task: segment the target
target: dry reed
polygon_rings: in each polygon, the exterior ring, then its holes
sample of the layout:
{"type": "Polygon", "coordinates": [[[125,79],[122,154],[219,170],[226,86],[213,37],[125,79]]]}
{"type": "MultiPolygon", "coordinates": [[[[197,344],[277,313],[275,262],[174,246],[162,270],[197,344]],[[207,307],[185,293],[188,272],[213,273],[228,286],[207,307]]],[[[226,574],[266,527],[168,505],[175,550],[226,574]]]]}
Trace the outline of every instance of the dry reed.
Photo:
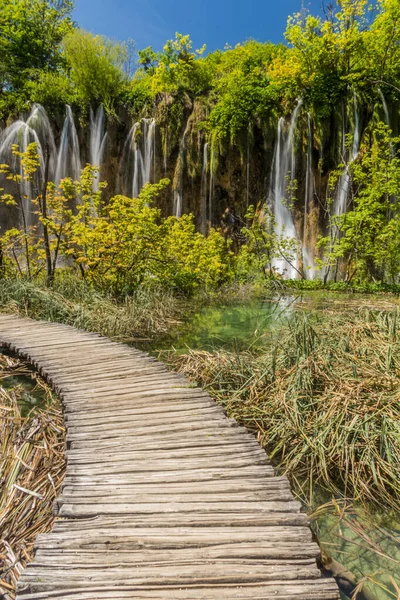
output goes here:
{"type": "Polygon", "coordinates": [[[302,485],[304,493],[311,497],[315,485],[331,492],[399,510],[400,486],[400,311],[396,309],[392,311],[375,311],[363,310],[350,314],[324,314],[318,317],[297,312],[273,336],[263,351],[242,353],[191,351],[183,355],[169,355],[169,359],[175,368],[207,389],[227,410],[228,414],[258,433],[259,439],[276,462],[281,473],[285,473],[302,485]]]}
{"type": "Polygon", "coordinates": [[[65,433],[61,406],[44,381],[29,370],[20,360],[0,354],[0,483],[1,487],[0,508],[0,595],[5,598],[14,599],[17,579],[24,567],[33,558],[33,547],[38,534],[47,532],[51,529],[54,519],[52,511],[53,502],[59,493],[65,470],[65,433]],[[34,408],[25,416],[23,412],[23,403],[26,392],[21,384],[3,387],[8,380],[22,375],[33,379],[44,398],[43,406],[34,408]]]}

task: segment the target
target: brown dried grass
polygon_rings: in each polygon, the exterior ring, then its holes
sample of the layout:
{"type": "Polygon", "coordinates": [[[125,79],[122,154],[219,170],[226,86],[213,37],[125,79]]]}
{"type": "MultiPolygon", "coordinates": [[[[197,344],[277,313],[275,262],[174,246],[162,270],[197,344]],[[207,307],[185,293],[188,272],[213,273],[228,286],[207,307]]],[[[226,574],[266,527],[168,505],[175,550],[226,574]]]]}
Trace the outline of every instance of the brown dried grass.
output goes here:
{"type": "Polygon", "coordinates": [[[18,578],[26,564],[32,560],[35,541],[39,534],[47,532],[51,529],[54,519],[52,508],[54,500],[58,496],[65,471],[65,431],[61,405],[44,381],[19,360],[0,354],[0,484],[1,488],[0,505],[0,592],[6,598],[15,599],[15,591],[18,578]],[[21,404],[24,393],[23,385],[16,385],[9,388],[2,387],[8,377],[19,375],[32,376],[45,396],[45,402],[42,407],[33,409],[24,417],[22,413],[21,404]]]}

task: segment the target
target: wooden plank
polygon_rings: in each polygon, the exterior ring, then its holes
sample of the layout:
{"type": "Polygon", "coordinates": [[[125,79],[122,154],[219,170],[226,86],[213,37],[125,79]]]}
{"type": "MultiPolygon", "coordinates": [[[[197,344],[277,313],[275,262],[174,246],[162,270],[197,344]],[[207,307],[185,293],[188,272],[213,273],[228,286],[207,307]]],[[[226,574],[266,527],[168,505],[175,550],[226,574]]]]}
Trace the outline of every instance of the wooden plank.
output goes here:
{"type": "Polygon", "coordinates": [[[226,416],[207,394],[145,353],[111,341],[94,333],[81,332],[65,325],[39,322],[0,314],[0,343],[30,361],[60,393],[65,411],[67,431],[67,470],[61,495],[54,505],[60,515],[51,532],[37,537],[35,561],[24,572],[19,582],[17,600],[61,598],[68,600],[125,599],[130,598],[198,600],[228,599],[337,600],[339,596],[335,581],[321,577],[316,565],[319,549],[312,540],[306,516],[300,512],[300,504],[292,498],[288,479],[276,476],[268,458],[253,436],[226,416]]]}

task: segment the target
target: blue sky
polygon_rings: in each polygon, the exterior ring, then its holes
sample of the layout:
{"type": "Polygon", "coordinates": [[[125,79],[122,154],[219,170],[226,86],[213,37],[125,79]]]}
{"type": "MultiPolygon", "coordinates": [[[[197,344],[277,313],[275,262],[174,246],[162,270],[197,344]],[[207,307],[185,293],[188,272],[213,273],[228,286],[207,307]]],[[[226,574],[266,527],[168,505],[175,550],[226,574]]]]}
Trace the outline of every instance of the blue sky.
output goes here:
{"type": "MultiPolygon", "coordinates": [[[[140,0],[75,0],[76,4],[74,18],[83,29],[109,37],[114,40],[135,39],[138,49],[151,45],[159,51],[167,39],[174,37],[176,31],[190,35],[197,49],[205,42],[209,51],[224,47],[226,43],[232,45],[250,38],[262,41],[282,42],[288,16],[301,9],[302,0],[140,0]]],[[[304,0],[304,4],[314,12],[320,12],[321,0],[304,0]]]]}

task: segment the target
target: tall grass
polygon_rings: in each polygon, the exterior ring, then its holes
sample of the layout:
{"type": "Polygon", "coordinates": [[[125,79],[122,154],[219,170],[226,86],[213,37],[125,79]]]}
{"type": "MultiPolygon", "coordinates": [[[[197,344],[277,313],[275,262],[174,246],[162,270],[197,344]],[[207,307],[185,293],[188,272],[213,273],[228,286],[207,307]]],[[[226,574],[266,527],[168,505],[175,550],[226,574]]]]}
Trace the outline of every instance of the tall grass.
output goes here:
{"type": "Polygon", "coordinates": [[[39,283],[22,280],[0,279],[0,310],[14,313],[38,319],[65,323],[81,329],[98,332],[113,338],[133,340],[155,334],[164,334],[177,324],[177,319],[180,313],[180,302],[171,291],[159,287],[139,289],[134,295],[119,299],[99,293],[79,278],[69,275],[64,275],[57,279],[54,289],[39,283]]]}
{"type": "Polygon", "coordinates": [[[308,496],[312,496],[315,485],[337,494],[399,510],[400,486],[400,311],[396,309],[390,312],[362,310],[352,316],[348,314],[324,314],[319,317],[296,313],[278,330],[264,351],[242,353],[191,351],[184,355],[169,355],[168,359],[175,368],[207,389],[227,410],[228,414],[257,432],[260,441],[276,461],[279,471],[294,479],[308,496]]]}

